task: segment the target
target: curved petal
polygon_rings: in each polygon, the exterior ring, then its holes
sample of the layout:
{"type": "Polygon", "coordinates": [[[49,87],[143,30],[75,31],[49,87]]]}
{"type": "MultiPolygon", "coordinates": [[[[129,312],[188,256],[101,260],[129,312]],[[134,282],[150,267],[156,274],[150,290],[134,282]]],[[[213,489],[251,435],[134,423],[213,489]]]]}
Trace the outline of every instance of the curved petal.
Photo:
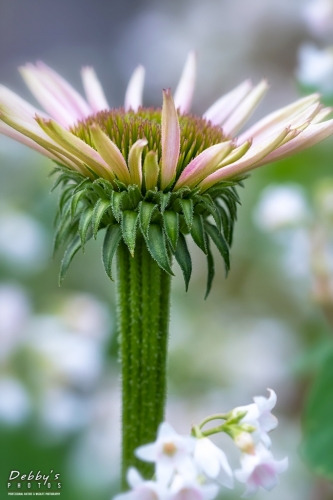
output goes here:
{"type": "Polygon", "coordinates": [[[238,137],[241,142],[242,141],[260,136],[268,130],[270,130],[275,126],[283,125],[287,121],[297,116],[301,113],[307,109],[312,105],[319,102],[319,94],[313,94],[298,100],[289,105],[282,108],[267,115],[267,116],[260,120],[238,137]]]}
{"type": "Polygon", "coordinates": [[[146,190],[153,190],[157,187],[159,172],[159,167],[157,159],[157,153],[154,151],[149,151],[146,155],[144,162],[143,169],[144,173],[145,183],[146,190]]]}
{"type": "Polygon", "coordinates": [[[252,88],[252,84],[250,80],[246,80],[241,84],[231,91],[227,93],[221,97],[203,114],[203,118],[210,122],[214,125],[221,125],[229,116],[234,110],[250,92],[252,88]]]}
{"type": "Polygon", "coordinates": [[[49,114],[66,126],[72,125],[75,121],[86,118],[92,111],[80,94],[67,82],[58,74],[42,62],[38,62],[36,66],[29,64],[19,69],[22,76],[30,90],[35,97],[49,114]]]}
{"type": "Polygon", "coordinates": [[[130,184],[131,181],[130,176],[125,160],[117,146],[110,139],[97,125],[91,125],[90,130],[95,146],[97,150],[100,155],[108,165],[112,172],[112,176],[115,174],[120,181],[126,184],[130,184]]]}
{"type": "Polygon", "coordinates": [[[144,83],[145,74],[145,70],[143,66],[139,65],[135,70],[132,75],[128,84],[127,89],[125,95],[125,104],[124,102],[125,111],[129,111],[131,109],[136,112],[141,105],[142,107],[142,99],[144,83]]]}
{"type": "Polygon", "coordinates": [[[181,77],[175,92],[174,97],[175,107],[179,110],[181,114],[189,113],[191,106],[194,92],[196,77],[196,53],[192,50],[188,55],[181,77]]]}
{"type": "Polygon", "coordinates": [[[108,178],[112,180],[113,178],[111,169],[98,152],[76,136],[60,126],[59,124],[52,120],[45,121],[37,117],[36,120],[39,125],[45,133],[63,148],[66,149],[84,162],[95,172],[100,176],[108,178]]]}
{"type": "Polygon", "coordinates": [[[129,152],[128,163],[128,167],[130,172],[131,182],[132,184],[136,184],[141,189],[142,181],[142,153],[143,149],[149,142],[145,139],[138,139],[132,146],[129,152]]]}
{"type": "Polygon", "coordinates": [[[34,122],[34,116],[37,114],[46,118],[50,118],[45,114],[36,108],[6,87],[0,84],[0,105],[8,110],[8,113],[13,113],[29,121],[34,122]]]}
{"type": "Polygon", "coordinates": [[[255,166],[256,167],[275,161],[279,160],[301,151],[304,149],[308,148],[330,136],[333,132],[333,119],[320,123],[311,124],[302,132],[288,142],[283,144],[274,150],[269,154],[263,160],[258,162],[255,166]]]}
{"type": "Polygon", "coordinates": [[[200,184],[201,191],[204,191],[221,180],[228,179],[242,174],[258,166],[257,164],[261,159],[266,158],[271,151],[274,151],[287,135],[289,131],[288,129],[283,129],[283,130],[269,138],[258,146],[251,147],[243,157],[232,164],[221,168],[203,180],[200,184]]]}
{"type": "Polygon", "coordinates": [[[84,88],[85,92],[88,102],[91,107],[93,112],[96,112],[109,109],[109,106],[107,101],[101,84],[96,74],[95,70],[91,67],[83,67],[81,71],[81,75],[84,88]]]}
{"type": "Polygon", "coordinates": [[[236,108],[229,117],[223,124],[223,132],[229,136],[233,136],[243,126],[266,93],[268,89],[268,85],[266,81],[262,80],[257,86],[253,88],[250,92],[244,99],[236,108]]]}
{"type": "Polygon", "coordinates": [[[180,149],[180,130],[177,112],[173,100],[170,89],[168,89],[163,91],[162,122],[162,154],[161,179],[161,189],[163,190],[172,183],[176,175],[178,161],[180,149]]]}
{"type": "Polygon", "coordinates": [[[217,169],[219,163],[229,154],[232,149],[232,141],[221,143],[212,146],[206,149],[191,161],[184,170],[178,180],[173,190],[179,189],[182,187],[187,186],[191,188],[195,187],[199,182],[217,169]]]}

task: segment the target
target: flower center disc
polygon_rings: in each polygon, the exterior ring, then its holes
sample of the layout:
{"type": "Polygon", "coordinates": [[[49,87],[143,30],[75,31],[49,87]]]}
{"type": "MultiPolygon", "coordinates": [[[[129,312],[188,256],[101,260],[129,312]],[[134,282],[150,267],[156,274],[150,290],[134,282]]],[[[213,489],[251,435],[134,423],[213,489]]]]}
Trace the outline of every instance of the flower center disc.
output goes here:
{"type": "MultiPolygon", "coordinates": [[[[148,142],[147,146],[143,149],[143,161],[148,151],[156,151],[160,161],[162,153],[161,148],[162,134],[161,119],[162,109],[148,108],[141,107],[136,113],[132,110],[125,112],[124,108],[115,109],[108,111],[102,111],[90,116],[85,120],[80,122],[71,128],[71,132],[75,135],[91,146],[94,147],[89,128],[92,124],[97,124],[119,148],[126,161],[127,161],[130,147],[139,139],[146,138],[148,142]]],[[[177,168],[177,174],[180,174],[191,160],[203,151],[211,146],[227,140],[226,136],[223,133],[221,127],[213,125],[202,118],[192,115],[179,115],[180,135],[180,153],[177,168]]]]}

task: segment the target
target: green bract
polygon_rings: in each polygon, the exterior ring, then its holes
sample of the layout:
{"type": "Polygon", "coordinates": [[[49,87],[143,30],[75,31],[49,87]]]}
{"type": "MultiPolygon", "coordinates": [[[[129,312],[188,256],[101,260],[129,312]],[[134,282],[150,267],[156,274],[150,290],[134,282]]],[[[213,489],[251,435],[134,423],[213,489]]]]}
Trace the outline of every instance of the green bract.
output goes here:
{"type": "Polygon", "coordinates": [[[102,253],[102,259],[106,273],[112,279],[112,260],[122,239],[133,257],[138,237],[143,239],[152,257],[165,272],[172,275],[171,262],[174,255],[183,272],[185,283],[187,289],[191,277],[192,265],[190,253],[188,249],[186,238],[190,236],[207,257],[208,271],[206,297],[209,293],[214,275],[214,261],[210,246],[211,241],[217,247],[224,261],[226,272],[230,269],[229,250],[232,243],[233,230],[239,199],[235,187],[241,180],[220,182],[202,194],[196,189],[182,188],[176,191],[142,190],[136,185],[125,185],[116,180],[112,183],[102,178],[97,177],[93,180],[62,166],[57,166],[52,173],[59,174],[53,189],[60,185],[62,189],[56,220],[55,251],[62,245],[67,245],[60,272],[61,283],[75,254],[80,248],[84,249],[86,241],[97,236],[98,231],[106,228],[102,253]]]}

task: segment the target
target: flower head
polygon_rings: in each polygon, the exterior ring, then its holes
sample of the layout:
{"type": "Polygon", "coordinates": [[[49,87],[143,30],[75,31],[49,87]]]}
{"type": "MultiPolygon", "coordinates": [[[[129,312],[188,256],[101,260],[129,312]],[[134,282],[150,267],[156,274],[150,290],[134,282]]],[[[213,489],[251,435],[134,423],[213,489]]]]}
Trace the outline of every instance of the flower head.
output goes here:
{"type": "Polygon", "coordinates": [[[46,112],[39,111],[4,86],[0,87],[0,132],[37,150],[54,161],[63,190],[59,205],[59,224],[57,229],[55,246],[67,241],[69,246],[62,264],[62,279],[73,256],[86,240],[96,235],[99,229],[107,228],[104,242],[103,259],[106,271],[111,278],[111,262],[119,243],[122,239],[133,256],[137,238],[144,238],[149,252],[163,270],[172,275],[170,256],[174,254],[183,272],[187,288],[191,273],[191,260],[184,235],[189,234],[207,257],[209,273],[207,292],[210,288],[214,269],[210,241],[216,245],[229,270],[229,254],[238,198],[235,188],[249,171],[259,166],[282,158],[322,140],[333,132],[333,120],[322,122],[331,111],[320,106],[318,94],[306,97],[269,115],[237,137],[236,136],[267,91],[268,85],[264,80],[255,86],[246,81],[222,97],[200,117],[189,114],[195,82],[196,56],[190,52],[173,99],[170,89],[164,90],[162,108],[146,108],[141,105],[145,70],[140,65],[133,73],[126,92],[124,107],[111,110],[93,68],[83,68],[82,76],[86,100],[59,75],[43,63],[29,64],[20,69],[25,82],[46,112]],[[214,222],[207,220],[211,215],[214,222]]]}
{"type": "Polygon", "coordinates": [[[253,398],[254,402],[252,404],[235,408],[232,413],[236,415],[239,413],[246,412],[245,416],[240,421],[241,424],[248,424],[252,425],[257,429],[252,434],[252,436],[255,440],[263,442],[265,446],[270,446],[271,442],[268,432],[274,430],[278,424],[278,420],[270,411],[275,407],[277,398],[276,394],[272,389],[268,389],[270,394],[268,398],[261,396],[257,396],[253,398]]]}
{"type": "Polygon", "coordinates": [[[190,454],[194,447],[195,438],[188,436],[180,436],[167,422],[163,422],[159,427],[157,438],[155,442],[150,444],[144,445],[136,449],[135,455],[142,460],[156,463],[156,479],[164,484],[168,484],[175,473],[179,472],[185,477],[195,477],[196,473],[196,469],[190,454]]]}
{"type": "Polygon", "coordinates": [[[243,496],[244,497],[248,497],[257,492],[260,486],[269,491],[275,487],[278,483],[278,479],[277,475],[285,471],[288,466],[288,459],[284,458],[283,460],[277,461],[274,458],[271,452],[265,448],[263,444],[259,443],[256,448],[254,454],[244,454],[241,459],[242,468],[234,472],[235,476],[238,481],[245,483],[247,488],[243,496]]]}

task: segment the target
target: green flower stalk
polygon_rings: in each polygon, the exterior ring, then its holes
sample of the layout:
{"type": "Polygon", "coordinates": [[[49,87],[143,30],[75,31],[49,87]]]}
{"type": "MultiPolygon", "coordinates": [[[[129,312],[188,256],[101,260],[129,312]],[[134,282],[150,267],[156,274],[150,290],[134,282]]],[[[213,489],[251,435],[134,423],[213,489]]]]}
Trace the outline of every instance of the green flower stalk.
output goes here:
{"type": "Polygon", "coordinates": [[[239,200],[236,188],[252,169],[290,155],[322,140],[333,132],[333,120],[323,121],[331,110],[320,106],[318,94],[306,97],[267,116],[240,135],[235,137],[267,91],[265,80],[254,86],[247,80],[217,101],[200,117],[190,114],[196,71],[196,56],[190,52],[173,98],[170,88],[163,91],[162,108],[146,108],[142,106],[144,70],[140,65],[135,71],[127,88],[124,107],[111,110],[93,68],[83,68],[82,76],[86,100],[54,71],[43,63],[29,64],[19,70],[26,83],[47,114],[36,109],[5,87],[0,86],[0,132],[40,152],[54,161],[55,185],[61,187],[55,239],[55,251],[62,245],[67,245],[60,271],[60,283],[64,277],[74,255],[101,230],[105,231],[102,258],[106,273],[113,280],[112,263],[117,256],[117,295],[122,371],[122,422],[123,442],[122,469],[123,487],[127,488],[125,474],[129,466],[134,465],[148,478],[151,473],[150,465],[138,461],[133,454],[136,448],[154,440],[158,426],[163,419],[166,393],[166,367],[172,262],[174,257],[182,269],[187,290],[191,275],[192,266],[188,243],[190,237],[206,256],[208,271],[206,297],[210,290],[214,274],[214,263],[210,245],[215,245],[223,258],[226,271],[230,268],[229,253],[239,200]]]}

